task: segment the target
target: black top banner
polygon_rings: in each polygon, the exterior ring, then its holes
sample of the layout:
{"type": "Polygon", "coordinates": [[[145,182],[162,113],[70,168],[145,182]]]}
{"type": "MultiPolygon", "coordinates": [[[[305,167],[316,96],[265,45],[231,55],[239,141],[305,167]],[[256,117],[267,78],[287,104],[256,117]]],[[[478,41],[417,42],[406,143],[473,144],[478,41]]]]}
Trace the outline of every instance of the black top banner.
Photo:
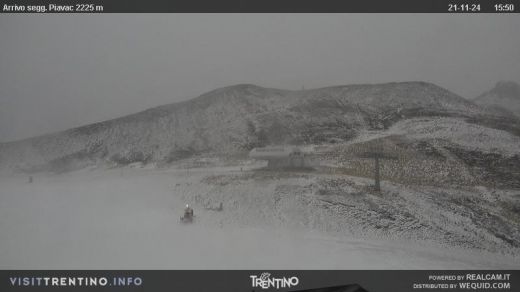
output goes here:
{"type": "Polygon", "coordinates": [[[8,13],[469,13],[518,13],[520,6],[520,0],[404,0],[359,0],[355,1],[349,0],[44,0],[1,0],[1,13],[8,13]]]}

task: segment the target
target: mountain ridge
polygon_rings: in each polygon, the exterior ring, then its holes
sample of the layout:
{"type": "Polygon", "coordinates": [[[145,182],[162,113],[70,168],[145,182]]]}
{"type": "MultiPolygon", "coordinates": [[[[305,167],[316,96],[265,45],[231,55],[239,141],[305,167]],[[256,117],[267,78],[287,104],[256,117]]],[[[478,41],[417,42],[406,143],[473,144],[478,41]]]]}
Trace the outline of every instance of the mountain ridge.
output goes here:
{"type": "MultiPolygon", "coordinates": [[[[180,106],[184,106],[188,103],[193,102],[202,103],[204,98],[213,97],[216,93],[221,93],[227,90],[235,91],[237,90],[251,89],[270,90],[287,93],[306,92],[311,92],[334,89],[357,88],[376,86],[408,84],[422,84],[436,87],[443,90],[448,91],[448,90],[429,82],[419,81],[407,81],[403,82],[373,83],[330,86],[301,90],[280,89],[265,87],[247,83],[221,87],[200,95],[197,97],[191,99],[165,104],[156,106],[122,116],[97,122],[90,123],[83,125],[60,131],[52,132],[16,140],[3,142],[0,142],[0,144],[9,144],[23,142],[23,141],[36,139],[76,130],[80,130],[83,128],[87,128],[104,123],[112,123],[126,120],[135,117],[144,117],[151,114],[155,115],[168,114],[164,111],[180,106]]],[[[465,98],[458,96],[462,101],[466,101],[465,98]]]]}
{"type": "Polygon", "coordinates": [[[206,152],[232,153],[249,150],[254,147],[277,144],[318,144],[338,140],[350,140],[361,130],[386,129],[399,120],[420,116],[452,116],[472,118],[488,114],[481,107],[435,84],[419,81],[376,84],[361,84],[334,86],[303,90],[286,90],[262,87],[251,84],[240,84],[216,89],[189,100],[158,106],[133,114],[113,119],[27,139],[0,144],[0,167],[24,168],[51,163],[66,164],[70,161],[85,161],[92,163],[107,161],[125,164],[134,161],[171,161],[197,153],[206,152]]]}

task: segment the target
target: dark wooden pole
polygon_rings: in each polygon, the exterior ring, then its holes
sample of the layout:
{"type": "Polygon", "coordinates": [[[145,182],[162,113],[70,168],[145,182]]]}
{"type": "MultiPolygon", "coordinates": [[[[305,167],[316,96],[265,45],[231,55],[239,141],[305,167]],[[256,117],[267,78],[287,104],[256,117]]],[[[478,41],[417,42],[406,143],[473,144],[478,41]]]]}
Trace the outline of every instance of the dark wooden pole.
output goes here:
{"type": "Polygon", "coordinates": [[[364,152],[358,157],[374,159],[374,181],[375,179],[374,187],[375,191],[379,192],[381,191],[380,180],[380,160],[383,159],[391,159],[396,160],[398,156],[383,153],[382,151],[371,151],[367,152],[364,152]]]}

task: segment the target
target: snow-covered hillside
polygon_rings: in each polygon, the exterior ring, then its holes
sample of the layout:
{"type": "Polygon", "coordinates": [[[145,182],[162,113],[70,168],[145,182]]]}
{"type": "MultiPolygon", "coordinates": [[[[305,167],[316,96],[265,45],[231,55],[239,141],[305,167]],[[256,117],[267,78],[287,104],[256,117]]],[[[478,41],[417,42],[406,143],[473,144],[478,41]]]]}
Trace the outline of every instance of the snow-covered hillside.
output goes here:
{"type": "Polygon", "coordinates": [[[480,106],[433,84],[421,82],[407,82],[370,85],[355,85],[296,91],[272,89],[249,85],[239,85],[218,89],[191,100],[150,109],[133,115],[48,135],[0,145],[0,268],[309,268],[426,268],[431,269],[460,268],[518,268],[520,245],[520,120],[510,114],[480,106]],[[313,169],[267,170],[265,161],[253,161],[246,155],[252,147],[278,144],[300,145],[312,162],[313,169]],[[364,155],[377,150],[389,158],[380,161],[381,193],[373,189],[374,160],[364,155]],[[178,225],[179,217],[186,202],[195,207],[196,223],[192,226],[178,225]]]}
{"type": "Polygon", "coordinates": [[[507,156],[511,156],[520,154],[520,137],[512,134],[506,131],[485,127],[477,124],[468,123],[462,119],[452,118],[415,118],[401,121],[392,126],[389,130],[384,132],[387,135],[402,135],[409,139],[425,141],[432,141],[439,144],[443,143],[448,143],[456,145],[468,150],[473,150],[482,151],[488,153],[498,153],[507,156]]]}
{"type": "Polygon", "coordinates": [[[390,156],[395,159],[383,160],[381,164],[381,174],[384,179],[404,184],[427,185],[450,187],[473,186],[477,184],[493,188],[520,189],[520,136],[513,131],[499,127],[488,127],[465,118],[443,117],[422,117],[400,120],[386,130],[367,130],[359,132],[356,138],[342,143],[319,145],[314,159],[318,162],[320,171],[338,173],[364,177],[374,177],[374,160],[365,158],[363,153],[376,150],[390,156]]]}
{"type": "Polygon", "coordinates": [[[271,144],[317,144],[340,140],[349,140],[364,130],[388,128],[397,121],[409,118],[425,116],[448,116],[476,118],[487,113],[476,105],[438,86],[423,82],[405,82],[384,84],[340,86],[300,91],[292,91],[264,88],[252,85],[236,85],[215,90],[188,101],[157,107],[135,114],[108,121],[21,141],[0,144],[0,169],[39,171],[46,170],[61,172],[101,163],[124,165],[134,162],[170,162],[204,152],[234,153],[248,150],[256,146],[271,144]]]}

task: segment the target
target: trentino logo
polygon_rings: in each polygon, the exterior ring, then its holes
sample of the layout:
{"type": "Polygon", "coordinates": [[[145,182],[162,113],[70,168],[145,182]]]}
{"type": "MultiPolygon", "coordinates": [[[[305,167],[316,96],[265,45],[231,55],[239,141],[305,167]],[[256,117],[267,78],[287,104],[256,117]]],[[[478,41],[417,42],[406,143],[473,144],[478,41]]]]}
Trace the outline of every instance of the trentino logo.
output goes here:
{"type": "Polygon", "coordinates": [[[289,278],[284,277],[282,278],[277,278],[271,277],[271,273],[265,272],[259,276],[255,275],[250,275],[251,280],[253,288],[258,287],[262,289],[277,288],[275,289],[284,288],[290,288],[294,286],[298,285],[299,281],[298,277],[294,276],[289,278]]]}

